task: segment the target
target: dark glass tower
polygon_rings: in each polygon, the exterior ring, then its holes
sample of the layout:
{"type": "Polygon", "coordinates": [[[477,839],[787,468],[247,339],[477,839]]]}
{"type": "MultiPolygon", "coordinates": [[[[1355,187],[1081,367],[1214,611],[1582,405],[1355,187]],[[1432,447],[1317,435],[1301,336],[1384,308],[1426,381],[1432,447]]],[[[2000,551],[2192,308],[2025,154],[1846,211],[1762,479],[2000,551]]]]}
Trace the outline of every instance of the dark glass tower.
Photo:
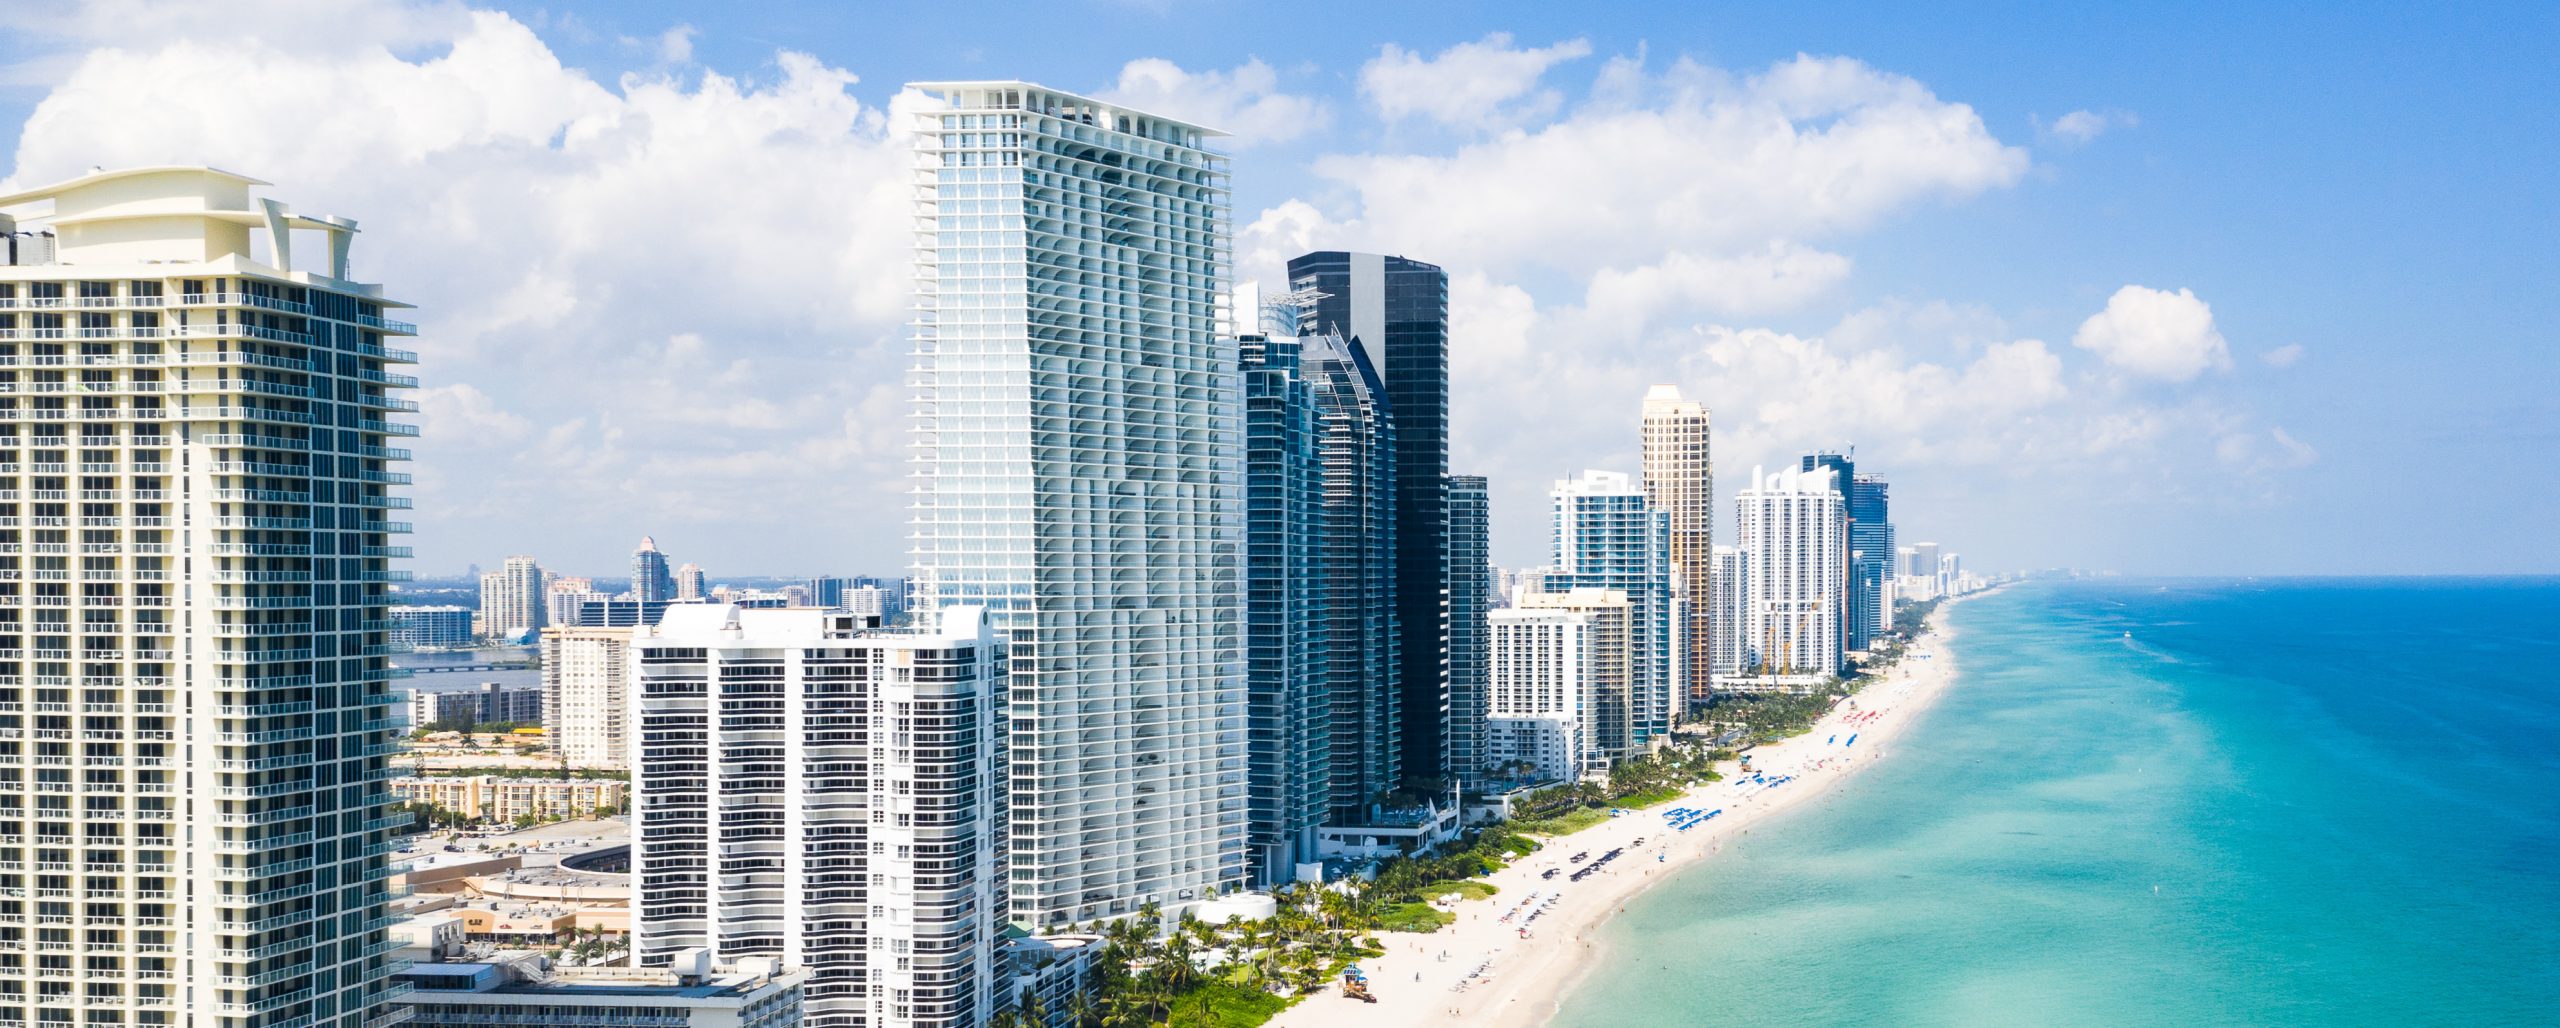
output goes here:
{"type": "Polygon", "coordinates": [[[1258,883],[1287,881],[1297,863],[1314,859],[1314,831],[1330,812],[1333,714],[1326,654],[1327,623],[1318,604],[1323,580],[1317,557],[1324,469],[1318,454],[1318,422],[1313,390],[1301,366],[1301,339],[1285,332],[1242,336],[1240,350],[1245,397],[1246,676],[1248,699],[1248,834],[1258,883]]]}
{"type": "Polygon", "coordinates": [[[1871,644],[1883,625],[1884,579],[1895,552],[1888,520],[1886,483],[1878,477],[1857,475],[1852,454],[1815,453],[1802,457],[1801,470],[1829,469],[1835,472],[1835,482],[1842,493],[1843,504],[1849,523],[1847,537],[1851,556],[1845,563],[1848,579],[1844,593],[1849,601],[1842,613],[1841,638],[1847,650],[1862,650],[1871,644]]]}
{"type": "Polygon", "coordinates": [[[1405,709],[1398,590],[1400,526],[1395,455],[1396,434],[1381,398],[1382,380],[1361,353],[1338,335],[1304,337],[1303,358],[1316,412],[1315,450],[1321,468],[1315,536],[1317,595],[1310,616],[1324,624],[1322,646],[1331,702],[1331,819],[1335,824],[1363,824],[1404,782],[1400,741],[1405,709]]]}
{"type": "Polygon", "coordinates": [[[1489,543],[1489,490],[1485,476],[1460,475],[1449,478],[1450,557],[1449,620],[1449,771],[1465,788],[1481,788],[1488,776],[1486,736],[1490,699],[1490,611],[1495,590],[1489,543]]]}
{"type": "Polygon", "coordinates": [[[1324,250],[1289,261],[1290,288],[1323,294],[1301,309],[1300,333],[1339,332],[1380,374],[1395,435],[1394,468],[1398,530],[1394,603],[1399,619],[1401,675],[1401,766],[1408,783],[1434,785],[1449,772],[1450,742],[1449,592],[1451,571],[1448,500],[1448,314],[1446,273],[1437,266],[1398,257],[1324,250]]]}

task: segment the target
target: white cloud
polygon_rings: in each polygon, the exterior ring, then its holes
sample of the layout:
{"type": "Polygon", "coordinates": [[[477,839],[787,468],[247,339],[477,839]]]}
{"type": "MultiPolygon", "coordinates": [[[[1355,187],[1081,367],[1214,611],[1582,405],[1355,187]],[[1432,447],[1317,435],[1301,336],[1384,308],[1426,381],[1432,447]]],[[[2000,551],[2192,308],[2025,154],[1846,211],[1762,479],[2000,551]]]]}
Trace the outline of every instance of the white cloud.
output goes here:
{"type": "Polygon", "coordinates": [[[2073,338],[2073,346],[2096,353],[2105,363],[2142,377],[2169,382],[2186,382],[2207,370],[2230,367],[2227,344],[2214,325],[2210,307],[2185,288],[2174,293],[2128,284],[2111,296],[2104,310],[2084,321],[2073,338]]]}
{"type": "Polygon", "coordinates": [[[2274,368],[2289,368],[2297,364],[2306,352],[2304,346],[2298,343],[2293,343],[2274,348],[2261,353],[2258,358],[2265,364],[2274,368]]]}
{"type": "Polygon", "coordinates": [[[658,39],[657,50],[661,63],[679,64],[691,62],[693,53],[692,39],[698,31],[690,24],[681,24],[665,31],[658,39]]]}
{"type": "Polygon", "coordinates": [[[1659,262],[1675,252],[1730,257],[1770,245],[1854,230],[1916,202],[1965,197],[2015,182],[2027,167],[2027,154],[1992,137],[1970,106],[1939,100],[1918,83],[1847,59],[1798,57],[1738,83],[1684,61],[1645,86],[1639,103],[1579,109],[1544,127],[1470,144],[1448,154],[1348,154],[1321,158],[1314,168],[1357,201],[1319,233],[1336,244],[1424,255],[1458,255],[1501,276],[1539,266],[1580,278],[1600,267],[1659,262]]]}
{"type": "Polygon", "coordinates": [[[1319,99],[1280,92],[1277,71],[1257,58],[1229,71],[1188,72],[1169,60],[1148,57],[1125,64],[1115,86],[1101,94],[1101,98],[1232,134],[1223,144],[1236,149],[1296,139],[1324,127],[1330,121],[1330,109],[1319,99]]]}
{"type": "Polygon", "coordinates": [[[605,83],[563,64],[529,27],[501,13],[363,7],[314,13],[350,35],[325,46],[285,46],[262,18],[203,19],[190,4],[134,8],[136,45],[89,50],[63,72],[22,128],[13,185],[67,178],[94,164],[210,163],[277,182],[270,194],[304,211],[357,218],[356,274],[417,305],[426,429],[417,445],[419,548],[430,571],[527,549],[569,566],[610,566],[628,536],[683,519],[723,524],[721,550],[775,572],[852,555],[880,571],[898,567],[903,509],[881,501],[875,482],[902,481],[903,410],[882,416],[875,399],[904,372],[901,319],[909,290],[907,149],[888,110],[854,98],[852,73],[785,51],[763,77],[636,75],[605,83]],[[842,512],[819,536],[806,531],[808,510],[842,512]],[[852,411],[863,412],[860,446],[844,440],[852,411]]]}
{"type": "Polygon", "coordinates": [[[1552,113],[1562,100],[1556,93],[1536,89],[1547,70],[1557,64],[1591,54],[1589,41],[1577,38],[1542,48],[1514,48],[1511,34],[1495,32],[1478,41],[1459,44],[1430,57],[1388,43],[1360,70],[1360,90],[1386,121],[1394,122],[1417,116],[1462,129],[1498,128],[1540,118],[1552,113]]]}
{"type": "Polygon", "coordinates": [[[1656,263],[1632,269],[1603,268],[1592,277],[1583,306],[1596,316],[1610,318],[1630,326],[1642,326],[1667,311],[1689,310],[1736,315],[1755,315],[1791,309],[1835,287],[1850,274],[1850,258],[1791,243],[1776,243],[1759,251],[1723,258],[1675,251],[1656,263]]]}
{"type": "Polygon", "coordinates": [[[2315,448],[2297,439],[2281,427],[2271,427],[2263,431],[2235,431],[2223,437],[2216,446],[2216,456],[2227,465],[2251,472],[2261,472],[2304,467],[2316,462],[2319,455],[2315,448]]]}
{"type": "Polygon", "coordinates": [[[2070,145],[2086,144],[2103,134],[2118,127],[2132,127],[2139,124],[2139,117],[2131,111],[2099,112],[2083,109],[2070,112],[2039,127],[2050,136],[2070,145]]]}

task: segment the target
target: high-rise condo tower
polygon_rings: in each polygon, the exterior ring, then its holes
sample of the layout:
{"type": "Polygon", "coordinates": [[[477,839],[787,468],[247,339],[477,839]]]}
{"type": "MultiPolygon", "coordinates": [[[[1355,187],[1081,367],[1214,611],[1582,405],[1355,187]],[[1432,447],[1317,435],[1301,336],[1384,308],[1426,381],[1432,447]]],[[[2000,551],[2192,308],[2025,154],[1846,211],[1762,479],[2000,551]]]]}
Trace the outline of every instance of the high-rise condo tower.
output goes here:
{"type": "Polygon", "coordinates": [[[930,100],[915,113],[914,516],[917,607],[982,604],[1009,648],[1009,899],[1014,920],[1042,925],[1132,914],[1150,901],[1174,908],[1246,879],[1246,703],[1243,656],[1241,422],[1238,358],[1226,307],[1230,257],[1227,159],[1206,147],[1213,130],[1028,83],[996,81],[919,84],[930,100]]]}
{"type": "Polygon", "coordinates": [[[417,406],[392,395],[416,384],[388,367],[415,357],[384,342],[413,332],[377,286],[351,280],[352,220],[306,215],[251,190],[266,183],[205,167],[149,167],[104,172],[0,198],[0,226],[13,261],[0,272],[0,653],[0,825],[10,898],[0,913],[11,957],[0,965],[0,1024],[93,1028],[182,1025],[198,1028],[381,1028],[409,1016],[395,1004],[386,855],[409,824],[383,786],[395,737],[385,590],[407,548],[389,545],[408,475],[388,469],[410,455],[388,443],[416,429],[386,418],[417,406]]]}
{"type": "Polygon", "coordinates": [[[1397,523],[1396,603],[1401,641],[1400,766],[1408,782],[1434,781],[1449,772],[1449,576],[1451,571],[1448,501],[1448,276],[1440,267],[1400,257],[1326,250],[1289,261],[1290,288],[1319,294],[1301,313],[1301,334],[1340,333],[1381,374],[1396,438],[1397,523]]]}
{"type": "Polygon", "coordinates": [[[1685,663],[1687,705],[1702,706],[1711,694],[1713,673],[1711,645],[1715,607],[1711,601],[1713,493],[1709,411],[1703,404],[1682,398],[1674,385],[1655,385],[1643,399],[1641,424],[1642,478],[1648,501],[1669,515],[1671,555],[1687,610],[1680,651],[1673,658],[1685,663]]]}

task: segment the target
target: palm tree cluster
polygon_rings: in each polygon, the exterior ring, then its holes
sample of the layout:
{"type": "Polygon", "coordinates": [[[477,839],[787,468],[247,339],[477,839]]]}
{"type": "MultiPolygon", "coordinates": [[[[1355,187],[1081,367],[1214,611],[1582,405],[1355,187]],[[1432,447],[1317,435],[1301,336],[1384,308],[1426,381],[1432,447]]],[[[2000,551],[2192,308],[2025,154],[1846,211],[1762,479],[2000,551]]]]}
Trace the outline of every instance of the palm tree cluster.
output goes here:
{"type": "Polygon", "coordinates": [[[1530,793],[1514,803],[1511,813],[1516,820],[1545,821],[1582,808],[1607,808],[1628,800],[1717,779],[1712,767],[1719,753],[1698,745],[1680,744],[1649,754],[1620,761],[1613,765],[1605,782],[1587,780],[1561,784],[1530,793]]]}
{"type": "Polygon", "coordinates": [[[1322,988],[1353,959],[1383,952],[1362,935],[1374,927],[1374,906],[1366,889],[1348,890],[1293,883],[1275,887],[1276,914],[1259,922],[1233,917],[1214,925],[1185,913],[1169,932],[1160,932],[1162,908],[1149,902],[1136,917],[1096,924],[1089,929],[1104,940],[1081,989],[1071,997],[1066,1011],[1054,1011],[1028,990],[999,1011],[992,1023],[998,1028],[1032,1028],[1062,1022],[1072,1028],[1133,1028],[1198,1020],[1196,1016],[1224,1004],[1261,1007],[1266,1014],[1286,1004],[1285,998],[1322,988]]]}

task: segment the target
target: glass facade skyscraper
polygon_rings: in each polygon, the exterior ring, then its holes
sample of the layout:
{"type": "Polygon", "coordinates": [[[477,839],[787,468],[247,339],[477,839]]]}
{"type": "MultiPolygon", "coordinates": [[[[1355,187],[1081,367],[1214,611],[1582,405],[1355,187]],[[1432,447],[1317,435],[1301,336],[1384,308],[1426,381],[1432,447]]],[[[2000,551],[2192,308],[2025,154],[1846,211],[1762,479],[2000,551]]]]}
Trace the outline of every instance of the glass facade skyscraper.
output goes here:
{"type": "Polygon", "coordinates": [[[1403,718],[1397,573],[1398,543],[1402,535],[1394,454],[1397,437],[1381,396],[1382,381],[1360,352],[1339,335],[1320,334],[1304,339],[1305,365],[1317,414],[1316,449],[1322,471],[1315,535],[1318,593],[1310,615],[1325,625],[1322,649],[1328,669],[1332,716],[1331,820],[1338,824],[1361,824],[1403,784],[1399,729],[1403,718]]]}
{"type": "Polygon", "coordinates": [[[1538,592],[1561,593],[1583,588],[1623,592],[1630,607],[1627,649],[1627,712],[1622,719],[1613,710],[1602,709],[1589,745],[1613,758],[1632,755],[1669,734],[1679,713],[1685,664],[1673,658],[1680,651],[1684,604],[1674,577],[1669,513],[1654,506],[1632,477],[1618,472],[1588,471],[1578,478],[1558,482],[1552,493],[1554,566],[1535,574],[1538,592]]]}
{"type": "Polygon", "coordinates": [[[1289,880],[1297,863],[1315,859],[1314,830],[1325,823],[1331,798],[1332,697],[1324,644],[1327,624],[1320,616],[1319,517],[1324,472],[1317,451],[1317,412],[1293,323],[1243,335],[1240,348],[1245,397],[1246,595],[1249,832],[1260,884],[1289,880]]]}
{"type": "Polygon", "coordinates": [[[1046,925],[1128,915],[1151,901],[1176,908],[1248,877],[1241,382],[1225,292],[1230,260],[1227,159],[1207,148],[1209,130],[1026,82],[920,83],[929,100],[914,115],[917,283],[913,326],[915,606],[983,605],[1008,648],[1009,909],[1017,922],[1046,925]]]}
{"type": "Polygon", "coordinates": [[[1489,539],[1490,513],[1488,481],[1483,475],[1453,475],[1449,487],[1450,536],[1449,725],[1449,772],[1468,788],[1480,787],[1490,778],[1490,756],[1486,737],[1490,698],[1490,640],[1488,619],[1493,603],[1495,586],[1489,539]]]}
{"type": "Polygon", "coordinates": [[[1841,612],[1841,640],[1848,650],[1863,650],[1871,644],[1884,625],[1885,579],[1896,556],[1887,511],[1888,491],[1886,483],[1878,477],[1857,475],[1853,455],[1819,452],[1801,457],[1800,471],[1831,470],[1834,486],[1842,495],[1847,522],[1846,603],[1841,612]]]}
{"type": "Polygon", "coordinates": [[[1447,773],[1449,754],[1449,520],[1447,507],[1449,385],[1447,275],[1440,267],[1401,257],[1325,250],[1300,256],[1287,264],[1292,289],[1320,293],[1301,310],[1301,333],[1337,332],[1345,337],[1381,375],[1396,436],[1395,469],[1399,534],[1395,581],[1401,672],[1400,765],[1408,781],[1436,780],[1447,773]]]}

